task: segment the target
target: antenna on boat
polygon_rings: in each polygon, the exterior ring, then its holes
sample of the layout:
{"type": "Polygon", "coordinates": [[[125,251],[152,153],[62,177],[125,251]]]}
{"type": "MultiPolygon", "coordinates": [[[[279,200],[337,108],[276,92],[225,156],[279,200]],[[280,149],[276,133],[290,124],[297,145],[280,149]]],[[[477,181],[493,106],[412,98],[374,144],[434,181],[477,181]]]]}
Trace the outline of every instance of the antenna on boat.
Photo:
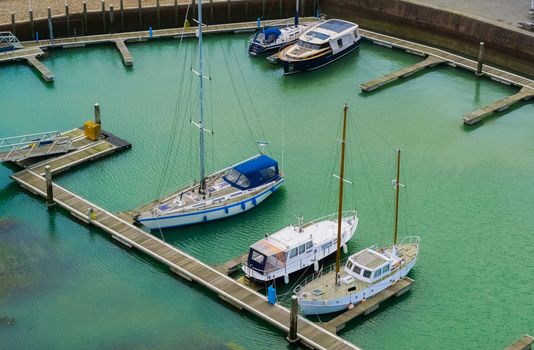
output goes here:
{"type": "Polygon", "coordinates": [[[342,212],[343,210],[343,198],[344,176],[344,168],[345,148],[346,126],[348,106],[345,104],[344,108],[343,127],[342,131],[341,154],[340,172],[339,179],[339,196],[338,209],[337,232],[337,241],[336,260],[335,283],[337,287],[338,281],[340,266],[340,257],[341,235],[342,212]]]}

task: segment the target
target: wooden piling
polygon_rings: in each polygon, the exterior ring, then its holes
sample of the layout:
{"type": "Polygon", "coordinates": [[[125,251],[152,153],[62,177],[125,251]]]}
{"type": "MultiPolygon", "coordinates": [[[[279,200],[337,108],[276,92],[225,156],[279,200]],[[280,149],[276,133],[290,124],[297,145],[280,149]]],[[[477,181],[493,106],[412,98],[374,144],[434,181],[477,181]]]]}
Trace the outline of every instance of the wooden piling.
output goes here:
{"type": "Polygon", "coordinates": [[[33,12],[31,8],[30,7],[29,13],[29,17],[31,33],[32,40],[35,40],[34,21],[33,18],[33,12]]]}
{"type": "Polygon", "coordinates": [[[297,335],[297,331],[298,311],[298,305],[297,296],[294,294],[291,298],[290,320],[290,326],[288,335],[287,339],[290,343],[294,343],[298,341],[299,339],[297,335]]]}
{"type": "Polygon", "coordinates": [[[16,37],[16,28],[15,13],[11,13],[11,21],[12,27],[11,31],[16,37]]]}
{"type": "Polygon", "coordinates": [[[101,2],[101,6],[102,24],[102,32],[105,33],[106,33],[106,17],[105,4],[105,0],[102,0],[101,2]]]}
{"type": "Polygon", "coordinates": [[[67,32],[67,36],[70,36],[71,31],[70,30],[70,17],[69,6],[66,2],[65,5],[65,14],[66,18],[67,32]]]}
{"type": "Polygon", "coordinates": [[[115,18],[114,11],[114,6],[112,5],[110,5],[109,15],[110,27],[110,32],[113,33],[114,33],[114,16],[115,18]]]}
{"type": "Polygon", "coordinates": [[[157,0],[156,3],[156,24],[158,29],[161,28],[160,23],[160,0],[157,0]]]}
{"type": "Polygon", "coordinates": [[[244,0],[245,2],[245,21],[248,20],[248,0],[244,0]]]}
{"type": "Polygon", "coordinates": [[[138,0],[138,14],[139,30],[141,30],[143,29],[142,18],[142,0],[138,0]]]}
{"type": "Polygon", "coordinates": [[[195,0],[192,0],[191,3],[192,14],[190,14],[191,18],[191,19],[195,19],[197,18],[196,14],[197,8],[195,4],[195,0]]]}
{"type": "Polygon", "coordinates": [[[210,0],[210,22],[213,23],[214,19],[214,13],[213,0],[210,0]]]}
{"type": "Polygon", "coordinates": [[[99,103],[95,103],[94,108],[94,119],[95,123],[101,125],[101,116],[99,103]]]}
{"type": "Polygon", "coordinates": [[[83,2],[83,19],[84,31],[84,35],[87,35],[88,33],[88,28],[87,11],[87,3],[85,2],[83,2]]]}
{"type": "Polygon", "coordinates": [[[124,24],[124,5],[123,0],[120,0],[120,9],[121,25],[121,30],[123,33],[125,29],[124,24]]]}
{"type": "Polygon", "coordinates": [[[53,189],[52,176],[51,169],[49,165],[48,165],[46,166],[45,167],[45,178],[46,182],[47,202],[47,206],[50,207],[54,206],[55,202],[54,203],[53,193],[53,189]]]}
{"type": "Polygon", "coordinates": [[[477,76],[481,76],[483,74],[482,72],[484,56],[484,42],[480,42],[479,49],[478,60],[478,64],[476,74],[477,76]]]}
{"type": "Polygon", "coordinates": [[[299,8],[299,13],[298,15],[303,17],[304,15],[305,17],[305,0],[301,0],[301,2],[299,8]]]}
{"type": "Polygon", "coordinates": [[[229,24],[231,21],[231,0],[227,0],[227,11],[228,18],[227,20],[229,24]]]}
{"type": "Polygon", "coordinates": [[[264,19],[265,17],[265,9],[266,5],[265,1],[267,0],[262,0],[262,13],[261,18],[264,19]]]}
{"type": "Polygon", "coordinates": [[[283,0],[279,0],[279,15],[281,18],[282,14],[283,4],[283,0]]]}

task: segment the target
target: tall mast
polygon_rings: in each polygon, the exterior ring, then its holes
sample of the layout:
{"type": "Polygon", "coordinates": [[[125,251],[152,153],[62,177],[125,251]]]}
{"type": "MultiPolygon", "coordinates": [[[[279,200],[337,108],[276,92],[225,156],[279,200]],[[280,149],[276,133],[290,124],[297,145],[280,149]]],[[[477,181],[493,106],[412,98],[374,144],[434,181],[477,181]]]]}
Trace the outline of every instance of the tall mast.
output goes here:
{"type": "Polygon", "coordinates": [[[299,23],[299,19],[300,13],[299,15],[300,8],[299,10],[300,0],[296,0],[296,9],[294,21],[294,25],[297,26],[299,23]]]}
{"type": "Polygon", "coordinates": [[[394,234],[394,246],[396,245],[397,241],[398,218],[399,200],[400,177],[400,158],[401,152],[399,148],[397,151],[397,168],[395,184],[396,195],[395,204],[395,213],[394,234]]]}
{"type": "Polygon", "coordinates": [[[335,280],[336,286],[338,283],[338,276],[340,269],[340,257],[341,235],[342,218],[343,204],[343,199],[344,177],[344,169],[345,147],[346,126],[348,106],[345,104],[344,110],[343,127],[342,132],[341,155],[341,159],[339,181],[339,192],[338,211],[337,234],[337,240],[336,263],[336,267],[335,280]]]}
{"type": "Polygon", "coordinates": [[[199,47],[198,51],[199,53],[199,70],[198,74],[199,78],[199,91],[200,113],[199,127],[200,133],[199,145],[200,157],[200,187],[199,192],[204,193],[205,191],[205,165],[204,154],[205,150],[204,139],[204,102],[203,79],[204,79],[203,72],[203,56],[202,33],[202,27],[203,23],[202,14],[202,0],[198,0],[198,33],[199,41],[198,39],[199,47]]]}

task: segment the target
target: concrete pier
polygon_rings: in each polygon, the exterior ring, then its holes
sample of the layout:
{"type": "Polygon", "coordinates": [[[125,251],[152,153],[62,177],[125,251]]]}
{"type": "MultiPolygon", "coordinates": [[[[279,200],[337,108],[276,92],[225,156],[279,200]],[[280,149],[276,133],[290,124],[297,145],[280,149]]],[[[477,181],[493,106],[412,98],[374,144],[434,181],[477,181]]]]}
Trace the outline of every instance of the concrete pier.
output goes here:
{"type": "Polygon", "coordinates": [[[442,63],[448,62],[444,59],[433,56],[428,56],[426,59],[411,66],[403,68],[395,72],[386,75],[371,81],[361,84],[360,87],[364,92],[369,92],[374,90],[382,86],[392,82],[400,78],[404,78],[408,77],[417,72],[425,68],[429,67],[433,67],[442,63]]]}
{"type": "Polygon", "coordinates": [[[504,111],[512,105],[523,100],[528,100],[534,97],[534,88],[523,87],[519,92],[511,96],[506,97],[482,108],[475,111],[467,114],[463,116],[463,120],[465,124],[472,125],[477,123],[491,114],[491,113],[504,111]]]}
{"type": "Polygon", "coordinates": [[[37,69],[41,75],[44,80],[48,82],[52,82],[54,79],[54,74],[42,63],[37,59],[37,56],[33,55],[34,56],[29,56],[25,57],[25,58],[29,65],[37,69]]]}
{"type": "Polygon", "coordinates": [[[117,40],[116,39],[115,44],[120,53],[122,57],[123,62],[125,66],[132,66],[133,64],[133,58],[126,45],[124,40],[117,40]]]}

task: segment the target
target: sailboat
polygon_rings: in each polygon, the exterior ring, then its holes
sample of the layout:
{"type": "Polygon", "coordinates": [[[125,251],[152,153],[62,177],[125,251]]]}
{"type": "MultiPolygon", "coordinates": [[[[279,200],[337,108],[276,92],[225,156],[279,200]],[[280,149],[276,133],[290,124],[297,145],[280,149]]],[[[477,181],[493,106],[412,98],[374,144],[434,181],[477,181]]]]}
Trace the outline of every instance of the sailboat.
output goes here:
{"type": "Polygon", "coordinates": [[[198,27],[197,31],[198,41],[199,66],[198,72],[192,70],[199,78],[199,123],[192,122],[199,130],[199,166],[200,170],[199,179],[190,186],[179,190],[167,197],[158,201],[157,205],[141,213],[135,217],[136,221],[151,229],[158,229],[200,223],[224,218],[241,213],[257,206],[278,189],[283,184],[284,180],[277,161],[262,153],[209,175],[205,175],[205,150],[204,133],[209,132],[204,125],[204,93],[203,82],[205,78],[203,70],[202,1],[198,0],[198,27]]]}
{"type": "Polygon", "coordinates": [[[362,250],[350,256],[347,261],[343,271],[340,271],[339,252],[337,256],[335,269],[296,287],[294,291],[297,295],[299,305],[303,314],[308,315],[317,315],[348,310],[406,277],[417,261],[420,240],[419,236],[409,236],[397,242],[399,192],[400,184],[399,180],[400,174],[400,150],[397,150],[397,173],[394,182],[395,192],[395,209],[394,240],[392,246],[378,247],[374,246],[362,250]]]}
{"type": "Polygon", "coordinates": [[[289,274],[305,269],[312,265],[317,272],[320,261],[334,253],[339,258],[341,245],[346,251],[346,244],[354,236],[358,223],[358,218],[355,210],[343,212],[343,198],[344,172],[346,123],[348,106],[344,105],[344,112],[341,147],[340,182],[338,213],[334,214],[303,224],[299,219],[299,224],[295,226],[291,225],[271,235],[266,235],[266,237],[251,246],[246,261],[242,261],[242,269],[246,277],[255,281],[264,282],[274,280],[280,277],[284,277],[285,284],[289,283],[289,274]]]}
{"type": "Polygon", "coordinates": [[[257,31],[250,39],[248,50],[249,55],[256,56],[272,54],[289,45],[297,41],[300,35],[317,24],[299,24],[299,4],[300,0],[296,0],[296,11],[293,25],[279,26],[268,26],[257,31]]]}

